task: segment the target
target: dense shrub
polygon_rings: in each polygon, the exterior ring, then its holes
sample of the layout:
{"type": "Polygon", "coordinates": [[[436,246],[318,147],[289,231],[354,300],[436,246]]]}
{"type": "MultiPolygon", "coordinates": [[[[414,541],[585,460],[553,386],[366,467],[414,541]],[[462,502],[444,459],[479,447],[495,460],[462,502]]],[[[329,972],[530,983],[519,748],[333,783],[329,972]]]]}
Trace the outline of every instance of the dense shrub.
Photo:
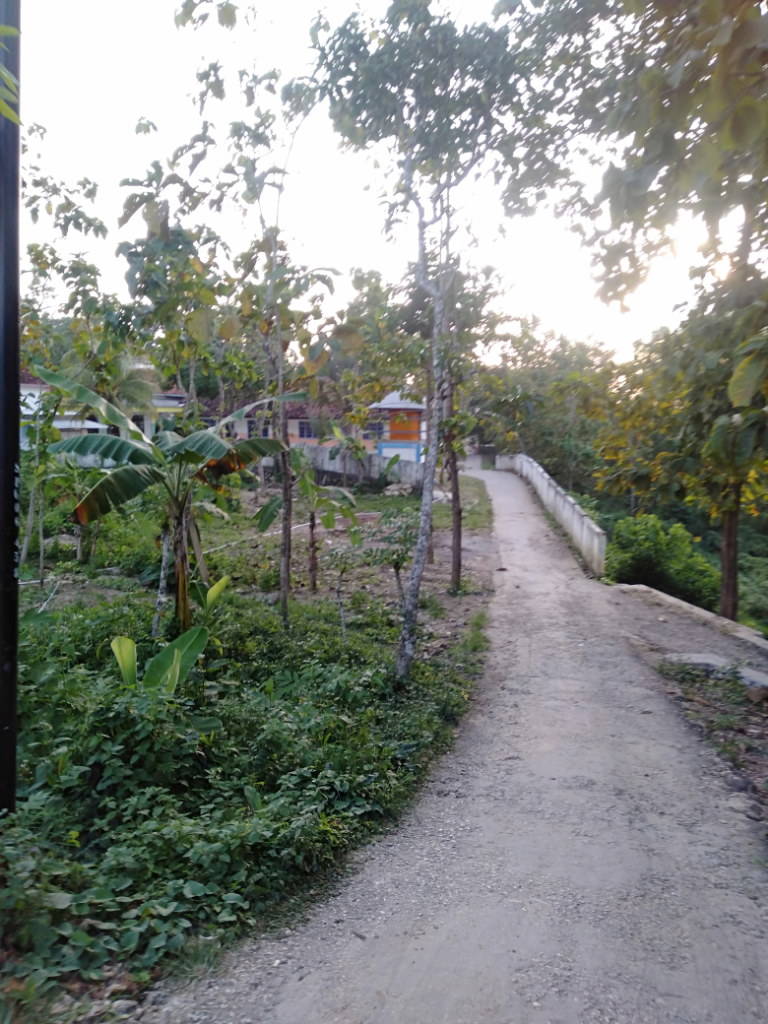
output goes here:
{"type": "Polygon", "coordinates": [[[612,539],[607,549],[606,574],[616,582],[647,585],[712,611],[717,607],[720,588],[720,573],[699,553],[693,549],[693,538],[683,525],[678,523],[666,530],[658,516],[645,514],[617,522],[612,539]]]}
{"type": "Polygon", "coordinates": [[[429,754],[445,746],[466,702],[465,683],[448,665],[418,664],[406,691],[394,685],[388,642],[396,636],[386,609],[372,602],[357,616],[346,647],[341,644],[336,611],[323,605],[295,608],[290,636],[269,607],[230,594],[219,609],[208,654],[171,697],[124,685],[112,659],[108,638],[128,631],[137,641],[140,666],[157,648],[150,636],[151,605],[135,597],[89,609],[75,608],[23,624],[20,695],[19,802],[17,813],[0,823],[0,961],[5,972],[38,984],[71,972],[97,980],[106,961],[119,957],[136,971],[147,970],[184,945],[189,935],[220,935],[247,926],[300,879],[315,872],[400,807],[421,774],[429,754]]]}

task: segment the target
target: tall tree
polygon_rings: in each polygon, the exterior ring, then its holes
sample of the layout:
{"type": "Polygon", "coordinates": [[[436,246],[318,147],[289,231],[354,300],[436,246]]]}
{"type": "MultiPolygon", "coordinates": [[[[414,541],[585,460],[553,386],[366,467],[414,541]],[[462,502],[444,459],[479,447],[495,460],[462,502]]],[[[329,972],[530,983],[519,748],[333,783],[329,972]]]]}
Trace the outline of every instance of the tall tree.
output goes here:
{"type": "Polygon", "coordinates": [[[521,109],[520,70],[510,48],[509,31],[476,24],[460,30],[449,17],[435,15],[428,0],[400,0],[391,5],[382,21],[368,24],[355,14],[335,31],[321,38],[322,21],[315,26],[314,37],[318,58],[317,74],[313,80],[293,83],[283,95],[300,112],[316,99],[327,99],[334,127],[350,148],[386,147],[397,176],[388,216],[389,227],[414,210],[417,223],[416,279],[435,305],[431,354],[434,396],[431,427],[432,439],[426,459],[419,536],[407,592],[397,670],[402,678],[409,674],[415,653],[415,630],[420,584],[427,555],[432,516],[432,500],[445,381],[443,347],[450,335],[447,302],[456,263],[452,255],[456,224],[457,190],[470,178],[492,170],[498,147],[510,145],[509,123],[521,109]]]}
{"type": "Polygon", "coordinates": [[[756,513],[767,492],[765,452],[768,441],[765,398],[761,395],[754,405],[734,413],[727,390],[734,366],[734,353],[752,327],[752,317],[744,315],[727,284],[704,297],[679,330],[660,332],[651,343],[638,349],[634,365],[614,367],[613,380],[602,379],[602,388],[584,388],[583,396],[594,414],[599,411],[601,390],[604,425],[596,444],[604,465],[598,472],[602,488],[613,493],[632,489],[639,494],[653,494],[658,500],[684,499],[703,508],[721,522],[721,615],[736,620],[738,613],[738,527],[743,509],[756,513]]]}
{"type": "MultiPolygon", "coordinates": [[[[765,62],[768,28],[764,4],[748,0],[567,0],[557,3],[528,5],[498,3],[497,14],[508,13],[539,84],[535,98],[542,116],[567,126],[552,155],[574,188],[564,204],[581,215],[584,235],[595,251],[595,262],[602,267],[600,294],[606,301],[621,300],[646,277],[653,258],[672,247],[671,230],[682,210],[703,218],[709,232],[702,273],[726,258],[741,279],[749,277],[750,257],[764,250],[768,237],[768,69],[765,62]],[[570,175],[574,152],[590,139],[590,159],[606,165],[602,188],[595,195],[570,175]],[[720,229],[728,214],[743,216],[741,236],[733,243],[720,229]]],[[[522,179],[512,175],[507,199],[515,209],[522,179]]]]}

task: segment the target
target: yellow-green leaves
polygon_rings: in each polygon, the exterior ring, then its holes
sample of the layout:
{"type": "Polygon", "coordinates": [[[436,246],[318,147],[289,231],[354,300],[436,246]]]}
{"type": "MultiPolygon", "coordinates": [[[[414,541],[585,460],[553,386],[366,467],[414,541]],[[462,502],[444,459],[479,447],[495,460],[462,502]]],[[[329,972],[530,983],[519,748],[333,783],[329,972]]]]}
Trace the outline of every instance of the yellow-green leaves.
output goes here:
{"type": "Polygon", "coordinates": [[[768,373],[768,352],[758,351],[750,354],[737,365],[728,387],[728,396],[735,407],[744,407],[750,405],[753,397],[763,384],[768,373]]]}
{"type": "Polygon", "coordinates": [[[151,200],[144,203],[142,214],[147,226],[149,240],[157,236],[166,243],[170,243],[169,210],[168,200],[151,200]]]}
{"type": "Polygon", "coordinates": [[[748,149],[754,145],[764,132],[766,121],[766,105],[749,96],[740,101],[727,122],[725,141],[728,148],[735,148],[743,151],[748,149]]]}
{"type": "Polygon", "coordinates": [[[191,338],[201,344],[209,344],[215,335],[216,319],[214,311],[209,307],[205,306],[199,308],[187,317],[185,324],[186,330],[191,338]]]}
{"type": "Polygon", "coordinates": [[[110,645],[116,659],[126,686],[131,687],[137,687],[137,662],[136,645],[130,638],[119,636],[113,639],[110,645]]]}
{"type": "Polygon", "coordinates": [[[715,25],[720,22],[724,14],[724,4],[723,0],[701,0],[699,7],[699,15],[703,23],[707,25],[715,25]]]}
{"type": "Polygon", "coordinates": [[[222,339],[228,341],[235,337],[240,329],[240,321],[238,317],[232,315],[225,318],[220,325],[219,329],[219,333],[222,339]]]}
{"type": "Polygon", "coordinates": [[[231,28],[235,27],[237,18],[237,9],[235,5],[230,2],[226,2],[219,5],[218,12],[218,16],[219,24],[227,28],[231,28]]]}

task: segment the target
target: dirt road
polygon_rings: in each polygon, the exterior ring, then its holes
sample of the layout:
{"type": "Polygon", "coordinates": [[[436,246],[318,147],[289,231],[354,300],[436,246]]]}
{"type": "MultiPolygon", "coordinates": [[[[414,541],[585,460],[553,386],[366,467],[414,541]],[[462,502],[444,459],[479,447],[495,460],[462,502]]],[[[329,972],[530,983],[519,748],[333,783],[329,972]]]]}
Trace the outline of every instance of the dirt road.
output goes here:
{"type": "Polygon", "coordinates": [[[489,667],[451,753],[444,758],[401,829],[358,854],[359,872],[300,929],[286,937],[262,940],[233,954],[226,973],[183,990],[143,1015],[142,1022],[242,1024],[632,1024],[669,1021],[702,1024],[768,1023],[768,882],[765,828],[734,809],[728,771],[670,703],[656,674],[639,659],[626,635],[637,635],[674,651],[706,651],[766,667],[752,649],[701,624],[585,578],[520,481],[508,473],[479,473],[493,498],[501,567],[491,613],[489,667]]]}

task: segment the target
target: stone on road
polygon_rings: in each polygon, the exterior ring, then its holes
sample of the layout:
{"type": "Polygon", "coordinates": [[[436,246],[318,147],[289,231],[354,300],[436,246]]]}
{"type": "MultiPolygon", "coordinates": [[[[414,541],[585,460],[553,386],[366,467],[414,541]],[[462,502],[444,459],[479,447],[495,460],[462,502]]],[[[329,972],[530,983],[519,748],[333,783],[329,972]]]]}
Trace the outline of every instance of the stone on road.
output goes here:
{"type": "Polygon", "coordinates": [[[493,500],[501,566],[490,614],[488,663],[452,752],[441,760],[401,828],[355,855],[358,870],[303,926],[287,936],[266,938],[232,953],[223,974],[176,992],[160,1010],[146,1011],[142,1021],[296,1024],[634,1024],[672,1021],[693,1024],[768,1022],[767,880],[763,828],[732,807],[722,764],[667,699],[653,670],[641,660],[627,636],[650,639],[669,651],[713,651],[730,661],[747,658],[766,666],[741,643],[675,611],[664,611],[584,577],[564,542],[554,533],[523,482],[508,473],[479,472],[493,500]]]}

